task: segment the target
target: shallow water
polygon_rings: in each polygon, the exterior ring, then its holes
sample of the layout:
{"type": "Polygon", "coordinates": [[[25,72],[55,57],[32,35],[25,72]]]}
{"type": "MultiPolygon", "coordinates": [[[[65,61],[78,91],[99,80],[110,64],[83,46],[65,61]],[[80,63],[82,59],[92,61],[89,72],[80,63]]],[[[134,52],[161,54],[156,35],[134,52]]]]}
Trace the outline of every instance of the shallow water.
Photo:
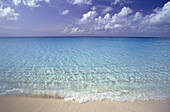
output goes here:
{"type": "Polygon", "coordinates": [[[61,97],[67,100],[75,100],[81,103],[82,102],[106,99],[121,101],[148,100],[162,100],[170,98],[170,39],[166,38],[90,38],[73,38],[69,37],[65,38],[45,38],[0,38],[0,95],[33,95],[61,97]]]}

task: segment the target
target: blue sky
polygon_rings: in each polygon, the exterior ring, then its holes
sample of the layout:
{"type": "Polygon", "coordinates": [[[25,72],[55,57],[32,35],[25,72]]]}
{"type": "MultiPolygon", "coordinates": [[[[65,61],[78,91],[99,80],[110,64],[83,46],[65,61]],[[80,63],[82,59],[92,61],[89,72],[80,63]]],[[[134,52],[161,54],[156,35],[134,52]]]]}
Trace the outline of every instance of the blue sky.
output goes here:
{"type": "Polygon", "coordinates": [[[166,37],[170,37],[170,1],[166,0],[0,0],[0,37],[7,36],[95,36],[143,36],[153,36],[166,37]]]}

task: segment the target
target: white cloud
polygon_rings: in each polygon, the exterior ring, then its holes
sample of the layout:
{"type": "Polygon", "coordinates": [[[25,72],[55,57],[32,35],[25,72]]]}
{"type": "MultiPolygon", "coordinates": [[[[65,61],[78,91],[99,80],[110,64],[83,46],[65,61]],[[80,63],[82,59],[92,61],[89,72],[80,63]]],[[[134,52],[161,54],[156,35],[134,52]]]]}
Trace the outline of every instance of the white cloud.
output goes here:
{"type": "Polygon", "coordinates": [[[67,26],[63,31],[63,33],[68,33],[69,31],[67,26]]]}
{"type": "Polygon", "coordinates": [[[69,3],[73,5],[78,4],[82,4],[91,5],[92,4],[92,0],[67,0],[69,3]]]}
{"type": "Polygon", "coordinates": [[[64,10],[64,12],[63,10],[61,14],[64,15],[68,14],[69,12],[69,10],[64,10]]]}
{"type": "Polygon", "coordinates": [[[40,2],[44,2],[49,3],[51,1],[49,0],[23,0],[23,4],[28,6],[31,7],[39,7],[41,5],[37,3],[40,2]]]}
{"type": "Polygon", "coordinates": [[[80,24],[84,24],[89,22],[94,19],[97,15],[96,11],[90,11],[84,14],[83,15],[83,16],[79,21],[80,24]]]}
{"type": "Polygon", "coordinates": [[[159,24],[170,23],[170,2],[168,2],[162,7],[164,8],[157,8],[153,11],[155,12],[151,14],[147,16],[146,15],[146,19],[148,19],[148,22],[152,24],[159,24]]]}
{"type": "Polygon", "coordinates": [[[19,13],[16,13],[14,9],[12,9],[9,7],[3,8],[2,4],[0,7],[0,21],[9,20],[7,21],[11,20],[15,20],[14,21],[18,20],[19,13]]]}
{"type": "Polygon", "coordinates": [[[93,11],[94,11],[98,8],[95,6],[94,6],[90,9],[93,11]]]}
{"type": "Polygon", "coordinates": [[[125,4],[129,4],[133,2],[132,0],[116,0],[113,2],[111,2],[111,5],[117,5],[120,4],[118,5],[123,6],[125,4]]]}
{"type": "Polygon", "coordinates": [[[115,5],[121,2],[121,0],[116,0],[112,3],[115,5]]]}
{"type": "Polygon", "coordinates": [[[105,5],[97,5],[90,8],[92,9],[90,10],[98,12],[100,14],[101,13],[102,14],[106,14],[108,12],[112,11],[114,9],[112,7],[105,5]]]}
{"type": "Polygon", "coordinates": [[[79,28],[77,26],[76,28],[72,28],[70,33],[76,33],[77,32],[79,28]]]}
{"type": "Polygon", "coordinates": [[[13,0],[14,5],[16,6],[22,3],[24,3],[22,4],[30,7],[39,7],[40,6],[39,2],[44,2],[49,3],[51,1],[49,0],[13,0]]]}
{"type": "Polygon", "coordinates": [[[131,12],[133,12],[130,8],[126,7],[123,7],[121,11],[119,13],[115,14],[112,16],[108,13],[103,17],[100,16],[94,20],[93,30],[110,30],[113,32],[128,32],[139,33],[144,32],[142,33],[159,32],[170,32],[170,2],[168,2],[161,8],[156,8],[151,14],[144,16],[139,12],[133,13],[131,12]]]}
{"type": "Polygon", "coordinates": [[[134,14],[134,19],[132,20],[136,21],[139,21],[143,18],[141,13],[140,12],[136,12],[135,16],[134,14]]]}
{"type": "Polygon", "coordinates": [[[121,27],[121,24],[118,24],[110,25],[110,23],[107,23],[104,27],[105,30],[116,29],[121,27]]]}
{"type": "Polygon", "coordinates": [[[86,31],[82,29],[81,29],[78,27],[71,28],[67,26],[68,27],[64,27],[66,28],[61,32],[66,33],[73,33],[71,34],[82,33],[86,31]]]}
{"type": "Polygon", "coordinates": [[[14,5],[16,6],[20,4],[21,4],[21,0],[13,0],[14,5]]]}
{"type": "Polygon", "coordinates": [[[127,15],[132,13],[132,10],[128,7],[123,7],[121,11],[121,12],[118,13],[118,16],[121,17],[127,16],[127,15]]]}
{"type": "Polygon", "coordinates": [[[120,31],[126,32],[127,31],[134,29],[134,27],[138,27],[136,25],[140,24],[138,23],[141,22],[142,18],[143,18],[141,13],[140,12],[136,12],[136,14],[132,15],[128,15],[132,13],[133,12],[129,10],[131,9],[127,9],[130,11],[127,11],[127,12],[122,9],[122,11],[121,11],[117,14],[115,14],[112,16],[111,17],[109,13],[107,13],[103,18],[101,17],[95,19],[96,24],[94,26],[94,30],[105,30],[120,31]]]}
{"type": "Polygon", "coordinates": [[[77,26],[76,28],[72,28],[70,33],[83,33],[85,31],[81,29],[80,30],[77,26]]]}
{"type": "Polygon", "coordinates": [[[121,23],[122,24],[128,21],[126,18],[128,15],[132,13],[132,10],[131,9],[127,7],[123,7],[121,11],[117,14],[115,14],[111,17],[109,13],[106,14],[103,18],[100,16],[97,18],[95,18],[95,24],[96,22],[95,29],[99,30],[103,29],[107,30],[110,29],[114,29],[122,27],[121,23]]]}
{"type": "Polygon", "coordinates": [[[106,8],[102,10],[102,14],[104,14],[113,10],[113,8],[111,7],[106,7],[106,8]]]}

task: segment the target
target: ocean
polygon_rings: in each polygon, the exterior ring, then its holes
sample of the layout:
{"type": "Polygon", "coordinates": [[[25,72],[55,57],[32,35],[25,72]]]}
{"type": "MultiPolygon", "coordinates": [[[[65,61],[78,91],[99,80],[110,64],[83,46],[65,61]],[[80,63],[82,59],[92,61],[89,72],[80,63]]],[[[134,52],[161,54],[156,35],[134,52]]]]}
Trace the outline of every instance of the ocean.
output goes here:
{"type": "Polygon", "coordinates": [[[146,100],[163,100],[170,99],[170,38],[144,38],[140,37],[132,38],[123,38],[101,37],[52,37],[34,37],[25,37],[11,38],[5,37],[0,39],[0,95],[25,96],[36,96],[45,97],[62,98],[67,101],[73,100],[80,103],[91,101],[100,101],[106,99],[117,101],[125,101],[146,100]]]}

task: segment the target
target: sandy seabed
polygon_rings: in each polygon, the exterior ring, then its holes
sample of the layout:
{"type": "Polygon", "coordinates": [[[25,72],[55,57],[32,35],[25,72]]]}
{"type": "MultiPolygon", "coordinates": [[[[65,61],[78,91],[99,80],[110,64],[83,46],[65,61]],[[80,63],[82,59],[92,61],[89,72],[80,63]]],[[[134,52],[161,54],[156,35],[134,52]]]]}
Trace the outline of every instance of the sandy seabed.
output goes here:
{"type": "Polygon", "coordinates": [[[119,102],[107,100],[101,101],[89,102],[83,103],[81,104],[73,101],[69,101],[67,102],[62,99],[46,98],[25,97],[5,96],[0,96],[0,112],[170,112],[170,100],[162,101],[145,101],[125,102],[119,102]]]}

